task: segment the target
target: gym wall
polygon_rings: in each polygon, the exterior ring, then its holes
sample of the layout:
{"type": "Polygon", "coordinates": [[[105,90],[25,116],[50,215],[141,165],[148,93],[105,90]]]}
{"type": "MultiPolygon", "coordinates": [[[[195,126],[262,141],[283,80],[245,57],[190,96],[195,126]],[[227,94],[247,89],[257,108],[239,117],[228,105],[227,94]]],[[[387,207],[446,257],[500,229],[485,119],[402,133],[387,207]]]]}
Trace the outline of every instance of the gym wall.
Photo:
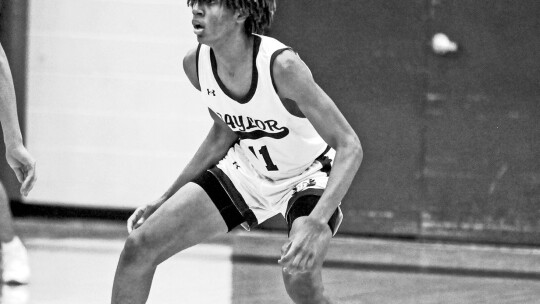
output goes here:
{"type": "MultiPolygon", "coordinates": [[[[540,3],[534,0],[406,0],[278,1],[278,9],[270,35],[293,47],[310,67],[317,82],[332,97],[359,135],[365,154],[361,169],[342,205],[346,215],[341,231],[349,234],[513,243],[539,244],[540,222],[540,84],[540,26],[537,15],[540,3]],[[445,55],[434,54],[431,44],[433,34],[442,32],[459,44],[458,52],[445,55]]],[[[195,44],[190,25],[190,12],[183,1],[29,0],[27,26],[17,26],[16,32],[28,35],[27,44],[9,52],[27,52],[26,70],[20,63],[13,73],[26,76],[23,98],[27,145],[38,160],[39,181],[26,203],[132,208],[159,195],[169,186],[190,157],[209,126],[207,111],[197,104],[197,94],[183,74],[181,60],[186,51],[195,44]]],[[[268,229],[283,229],[283,221],[275,219],[262,226],[268,229]]],[[[4,26],[1,38],[13,42],[14,36],[7,35],[4,26]]],[[[17,199],[15,184],[10,183],[10,194],[17,199]]],[[[11,4],[25,1],[3,1],[11,4]]]]}
{"type": "Polygon", "coordinates": [[[342,230],[356,234],[397,235],[421,238],[445,238],[518,243],[539,243],[540,221],[540,80],[540,24],[538,17],[540,1],[459,1],[455,0],[315,1],[281,1],[272,34],[296,49],[312,69],[316,79],[335,101],[358,133],[365,149],[364,162],[350,192],[342,204],[347,214],[342,230]],[[443,33],[459,44],[458,52],[438,56],[432,49],[431,40],[435,33],[443,33]]]}

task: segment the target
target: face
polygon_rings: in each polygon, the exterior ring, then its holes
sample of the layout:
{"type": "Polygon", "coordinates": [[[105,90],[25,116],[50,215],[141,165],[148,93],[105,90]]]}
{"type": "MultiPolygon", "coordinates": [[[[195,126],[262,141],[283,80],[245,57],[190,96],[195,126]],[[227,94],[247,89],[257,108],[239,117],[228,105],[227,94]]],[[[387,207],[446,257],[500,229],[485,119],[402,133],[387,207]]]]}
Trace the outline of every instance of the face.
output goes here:
{"type": "Polygon", "coordinates": [[[193,17],[192,23],[198,42],[210,45],[222,38],[232,34],[242,26],[238,21],[238,14],[234,11],[226,7],[218,0],[210,0],[195,2],[191,5],[193,17]]]}

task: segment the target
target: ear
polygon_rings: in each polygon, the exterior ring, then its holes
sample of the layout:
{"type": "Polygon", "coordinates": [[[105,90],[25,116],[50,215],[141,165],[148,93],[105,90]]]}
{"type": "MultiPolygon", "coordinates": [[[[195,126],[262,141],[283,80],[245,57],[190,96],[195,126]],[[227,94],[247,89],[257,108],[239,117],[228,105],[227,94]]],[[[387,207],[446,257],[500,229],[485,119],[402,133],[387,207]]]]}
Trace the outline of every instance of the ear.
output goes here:
{"type": "Polygon", "coordinates": [[[244,23],[249,16],[249,15],[245,10],[239,9],[237,9],[235,14],[238,23],[244,23]]]}

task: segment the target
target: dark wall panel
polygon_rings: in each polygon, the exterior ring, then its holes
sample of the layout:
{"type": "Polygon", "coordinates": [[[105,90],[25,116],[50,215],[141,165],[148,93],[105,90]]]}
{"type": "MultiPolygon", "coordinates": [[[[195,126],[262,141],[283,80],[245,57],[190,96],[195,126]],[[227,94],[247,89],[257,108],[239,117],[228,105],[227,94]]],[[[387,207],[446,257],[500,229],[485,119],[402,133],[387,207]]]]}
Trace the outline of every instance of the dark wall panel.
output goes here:
{"type": "Polygon", "coordinates": [[[416,177],[419,170],[419,104],[425,75],[423,58],[425,1],[305,1],[290,1],[278,1],[278,10],[271,34],[296,50],[311,69],[317,82],[332,98],[358,133],[365,151],[364,161],[358,175],[343,204],[347,214],[342,228],[343,232],[386,233],[418,233],[417,217],[420,200],[417,195],[416,177]]]}
{"type": "Polygon", "coordinates": [[[540,243],[540,98],[540,17],[540,1],[477,0],[376,1],[280,1],[272,35],[295,48],[311,68],[316,79],[335,101],[358,133],[365,149],[365,160],[343,205],[346,215],[343,232],[366,234],[383,234],[518,243],[540,243]],[[458,53],[442,56],[434,54],[430,45],[431,36],[442,31],[460,45],[458,53]]]}
{"type": "Polygon", "coordinates": [[[426,102],[424,117],[426,121],[426,164],[424,174],[426,185],[426,234],[453,233],[475,237],[487,237],[507,241],[519,240],[538,243],[540,228],[540,45],[540,1],[465,1],[441,1],[435,6],[431,28],[432,32],[443,31],[461,45],[461,49],[456,55],[445,57],[428,56],[430,74],[428,92],[432,95],[426,102]]]}

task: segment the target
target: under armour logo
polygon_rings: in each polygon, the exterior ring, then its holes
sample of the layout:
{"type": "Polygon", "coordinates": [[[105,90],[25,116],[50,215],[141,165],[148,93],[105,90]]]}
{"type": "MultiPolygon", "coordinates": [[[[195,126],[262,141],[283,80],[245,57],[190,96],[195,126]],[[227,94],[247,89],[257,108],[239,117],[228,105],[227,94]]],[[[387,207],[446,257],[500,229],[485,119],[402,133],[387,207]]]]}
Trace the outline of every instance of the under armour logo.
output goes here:
{"type": "Polygon", "coordinates": [[[207,89],[207,93],[208,95],[212,94],[213,96],[217,96],[215,94],[215,90],[213,90],[207,89]]]}
{"type": "Polygon", "coordinates": [[[233,164],[236,168],[237,169],[241,168],[240,167],[236,161],[234,162],[233,163],[233,164]]]}

